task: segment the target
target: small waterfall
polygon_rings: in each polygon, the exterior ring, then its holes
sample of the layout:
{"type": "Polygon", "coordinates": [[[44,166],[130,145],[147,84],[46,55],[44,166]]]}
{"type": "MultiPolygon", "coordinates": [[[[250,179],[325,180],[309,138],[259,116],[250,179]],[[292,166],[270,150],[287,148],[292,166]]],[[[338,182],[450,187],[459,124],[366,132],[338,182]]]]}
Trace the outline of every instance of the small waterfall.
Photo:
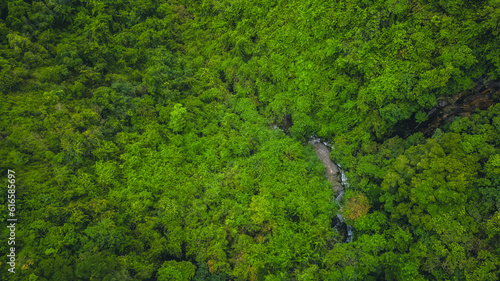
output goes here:
{"type": "Polygon", "coordinates": [[[347,226],[347,234],[346,243],[352,242],[353,236],[353,230],[352,226],[348,225],[347,226]]]}
{"type": "Polygon", "coordinates": [[[343,196],[345,192],[343,191],[341,191],[337,196],[335,199],[335,201],[340,202],[340,201],[343,196]]]}
{"type": "MultiPolygon", "coordinates": [[[[347,178],[343,169],[341,169],[341,181],[343,186],[344,184],[344,187],[348,187],[349,183],[348,185],[347,178]]],[[[338,165],[339,167],[341,166],[339,165],[338,165]]]]}
{"type": "Polygon", "coordinates": [[[284,132],[282,129],[277,126],[278,125],[273,124],[271,128],[274,130],[279,130],[283,132],[284,132]]]}
{"type": "Polygon", "coordinates": [[[315,136],[311,136],[311,140],[313,144],[314,143],[321,142],[320,138],[319,138],[315,136]]]}
{"type": "Polygon", "coordinates": [[[341,176],[341,183],[344,188],[337,196],[335,200],[339,203],[345,193],[345,189],[349,186],[347,179],[347,178],[344,171],[339,164],[336,165],[340,168],[341,176]]]}

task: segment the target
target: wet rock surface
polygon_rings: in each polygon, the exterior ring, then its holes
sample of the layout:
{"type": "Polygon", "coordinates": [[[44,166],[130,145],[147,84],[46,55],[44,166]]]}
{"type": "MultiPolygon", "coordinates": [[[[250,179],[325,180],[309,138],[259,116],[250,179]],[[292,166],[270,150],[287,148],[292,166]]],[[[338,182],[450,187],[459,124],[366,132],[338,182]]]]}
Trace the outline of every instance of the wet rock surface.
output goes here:
{"type": "MultiPolygon", "coordinates": [[[[340,167],[331,161],[329,157],[330,153],[330,149],[327,144],[320,141],[320,139],[312,137],[312,140],[309,142],[313,147],[318,157],[322,162],[326,169],[325,176],[332,185],[332,189],[335,195],[333,199],[338,204],[339,204],[344,194],[345,190],[345,186],[347,186],[347,180],[343,172],[340,167]]],[[[351,242],[353,238],[353,228],[345,223],[344,218],[341,214],[337,214],[331,221],[331,227],[336,229],[343,238],[343,242],[351,242]]]]}
{"type": "Polygon", "coordinates": [[[312,144],[316,153],[318,157],[322,162],[326,169],[325,173],[325,177],[330,181],[332,185],[332,189],[336,196],[342,192],[343,192],[344,188],[341,181],[341,173],[338,166],[330,160],[329,156],[330,152],[329,148],[323,143],[318,140],[312,140],[310,143],[312,144]]]}

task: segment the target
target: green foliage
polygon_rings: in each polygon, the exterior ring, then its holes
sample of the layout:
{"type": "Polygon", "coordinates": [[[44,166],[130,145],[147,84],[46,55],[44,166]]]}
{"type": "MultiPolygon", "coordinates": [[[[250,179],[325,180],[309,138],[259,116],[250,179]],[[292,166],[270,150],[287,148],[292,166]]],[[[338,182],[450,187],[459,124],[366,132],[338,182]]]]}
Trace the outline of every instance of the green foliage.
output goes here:
{"type": "Polygon", "coordinates": [[[158,271],[158,280],[165,281],[175,281],[190,280],[194,277],[196,267],[189,262],[166,261],[158,271]]]}
{"type": "Polygon", "coordinates": [[[169,128],[173,130],[173,132],[180,132],[185,127],[186,119],[185,121],[187,110],[180,104],[175,104],[173,110],[170,114],[169,128]]]}
{"type": "MultiPolygon", "coordinates": [[[[0,273],[1,280],[205,280],[498,280],[500,264],[500,105],[495,105],[438,129],[430,139],[419,132],[405,138],[391,137],[408,118],[424,125],[437,101],[473,87],[478,78],[493,83],[500,76],[499,1],[344,1],[328,3],[314,0],[297,2],[249,1],[130,1],[39,1],[8,0],[0,3],[0,141],[0,170],[16,170],[16,216],[23,225],[16,230],[16,274],[0,273]],[[345,169],[349,184],[340,207],[332,202],[333,194],[321,163],[307,142],[312,134],[332,143],[331,158],[345,169]],[[354,241],[345,244],[340,234],[346,230],[331,228],[340,208],[354,230],[354,241]]],[[[7,198],[1,197],[0,205],[6,208],[7,198]]]]}
{"type": "Polygon", "coordinates": [[[424,112],[420,111],[416,113],[415,118],[417,121],[418,122],[425,122],[428,118],[427,114],[424,112]]]}

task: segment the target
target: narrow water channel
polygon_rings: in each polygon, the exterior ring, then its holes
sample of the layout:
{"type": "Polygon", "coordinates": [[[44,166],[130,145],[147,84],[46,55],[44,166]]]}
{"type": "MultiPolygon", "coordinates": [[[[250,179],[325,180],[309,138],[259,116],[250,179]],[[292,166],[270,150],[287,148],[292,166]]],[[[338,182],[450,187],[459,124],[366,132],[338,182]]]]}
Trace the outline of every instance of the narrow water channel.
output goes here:
{"type": "MultiPolygon", "coordinates": [[[[329,157],[330,151],[333,147],[317,138],[313,136],[309,142],[313,147],[318,157],[322,162],[326,169],[325,173],[325,177],[329,180],[332,185],[332,190],[335,194],[333,199],[338,206],[341,206],[341,201],[345,192],[345,190],[348,186],[348,182],[343,169],[338,165],[332,162],[329,157]]],[[[353,237],[353,227],[345,223],[345,219],[339,212],[333,222],[332,225],[339,233],[345,237],[345,242],[347,243],[352,241],[353,237]]]]}
{"type": "MultiPolygon", "coordinates": [[[[343,169],[338,164],[334,163],[330,160],[330,151],[335,148],[327,142],[322,141],[321,139],[311,135],[311,139],[309,142],[313,147],[318,157],[322,162],[326,169],[325,176],[331,183],[334,194],[333,200],[337,206],[341,207],[341,201],[345,192],[345,189],[349,186],[347,178],[343,169]]],[[[332,227],[336,229],[344,238],[344,242],[349,244],[353,239],[353,228],[345,222],[345,220],[341,213],[337,213],[336,217],[332,221],[332,227]]],[[[274,125],[271,128],[281,130],[278,126],[274,125]]]]}

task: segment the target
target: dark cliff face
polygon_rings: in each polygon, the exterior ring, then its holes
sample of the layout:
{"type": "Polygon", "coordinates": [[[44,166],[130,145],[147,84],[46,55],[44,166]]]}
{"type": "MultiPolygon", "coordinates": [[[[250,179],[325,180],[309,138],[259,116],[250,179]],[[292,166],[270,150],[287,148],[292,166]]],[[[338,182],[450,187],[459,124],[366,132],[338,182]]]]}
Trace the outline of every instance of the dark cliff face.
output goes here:
{"type": "Polygon", "coordinates": [[[340,171],[337,165],[331,161],[329,157],[330,151],[326,145],[321,142],[317,141],[311,141],[310,143],[312,144],[316,153],[318,157],[322,162],[326,169],[325,176],[331,183],[333,191],[336,195],[340,193],[343,189],[341,182],[340,175],[340,171]]]}
{"type": "Polygon", "coordinates": [[[500,101],[500,81],[485,80],[479,83],[471,90],[461,92],[451,97],[442,97],[438,98],[437,105],[427,113],[427,120],[421,123],[412,118],[398,122],[394,127],[394,134],[399,136],[405,138],[416,132],[422,132],[427,137],[431,137],[435,130],[445,124],[453,121],[457,117],[467,117],[478,110],[486,110],[492,105],[500,101]]]}

